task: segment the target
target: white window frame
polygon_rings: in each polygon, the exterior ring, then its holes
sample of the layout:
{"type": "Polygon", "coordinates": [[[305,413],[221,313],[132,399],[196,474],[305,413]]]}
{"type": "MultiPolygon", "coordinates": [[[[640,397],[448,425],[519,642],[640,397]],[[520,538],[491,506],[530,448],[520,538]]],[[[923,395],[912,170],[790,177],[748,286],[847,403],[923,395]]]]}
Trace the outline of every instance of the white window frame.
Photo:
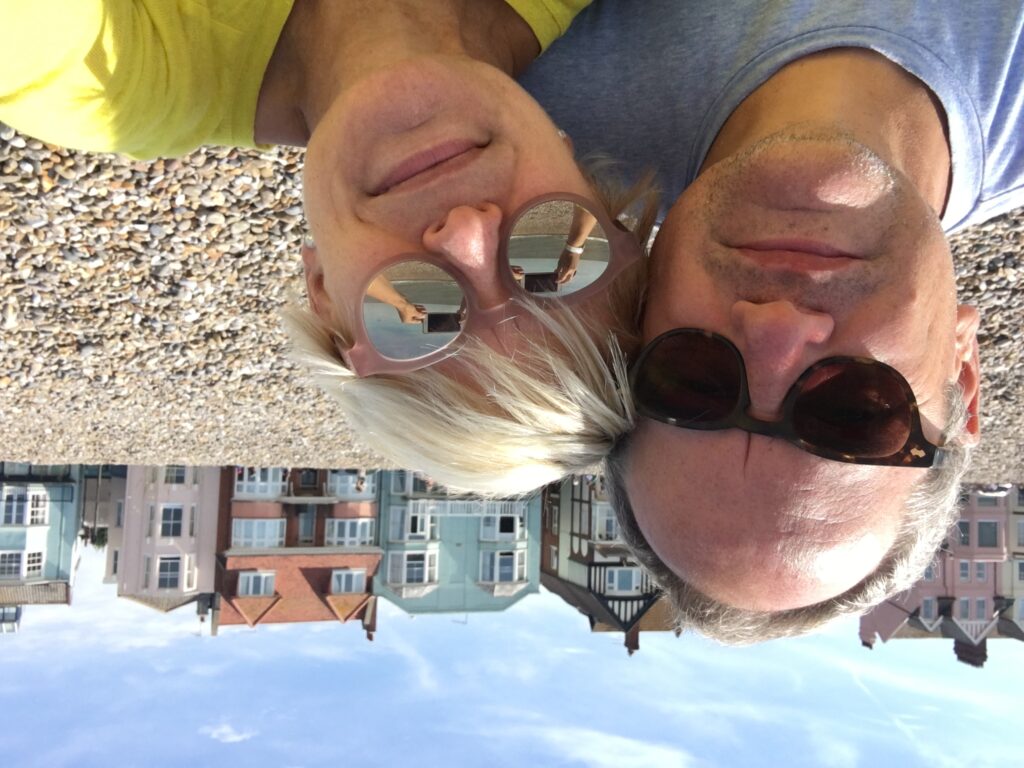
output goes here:
{"type": "Polygon", "coordinates": [[[166,465],[164,469],[164,485],[184,485],[186,481],[187,470],[184,465],[166,465]]]}
{"type": "Polygon", "coordinates": [[[180,504],[162,504],[160,512],[160,538],[166,539],[173,538],[180,538],[182,534],[184,522],[184,507],[180,504]],[[169,528],[171,532],[164,532],[169,528]],[[170,512],[170,519],[167,518],[170,512]],[[177,533],[174,532],[176,526],[177,533]]]}
{"type": "Polygon", "coordinates": [[[333,546],[352,547],[373,545],[375,533],[375,518],[327,518],[325,526],[325,546],[333,546]]]}
{"type": "Polygon", "coordinates": [[[525,540],[527,531],[525,511],[511,513],[482,515],[480,523],[480,540],[488,542],[512,542],[525,540]],[[501,532],[502,522],[507,519],[512,519],[512,532],[501,532]]]}
{"type": "Polygon", "coordinates": [[[234,518],[232,522],[232,537],[231,548],[250,549],[275,548],[284,546],[286,522],[284,518],[234,518]]]}
{"type": "Polygon", "coordinates": [[[24,525],[28,509],[28,493],[26,487],[12,487],[8,486],[3,489],[3,497],[0,501],[0,525],[24,525]]]}
{"type": "Polygon", "coordinates": [[[33,578],[41,578],[45,567],[45,556],[43,552],[38,551],[27,552],[24,561],[24,578],[28,579],[33,578]]]}
{"type": "Polygon", "coordinates": [[[184,591],[189,592],[194,591],[196,587],[196,572],[193,555],[186,555],[184,559],[184,591]]]}
{"type": "Polygon", "coordinates": [[[959,582],[970,582],[971,579],[970,560],[959,560],[959,582]]]}
{"type": "Polygon", "coordinates": [[[606,569],[605,578],[605,594],[626,596],[627,595],[636,595],[640,594],[642,582],[642,574],[639,567],[635,566],[623,566],[621,567],[611,567],[606,569]],[[632,587],[629,589],[620,589],[618,577],[620,573],[630,573],[632,580],[632,587]]]}
{"type": "MultiPolygon", "coordinates": [[[[172,556],[162,556],[158,557],[157,568],[157,588],[163,590],[175,590],[181,588],[182,580],[182,558],[177,554],[172,556]],[[164,585],[165,575],[163,571],[163,565],[169,565],[176,563],[177,567],[175,582],[173,585],[164,585]]],[[[169,578],[170,572],[167,575],[169,578]]]]}
{"type": "Polygon", "coordinates": [[[274,498],[284,494],[286,490],[286,472],[284,468],[276,467],[244,467],[238,466],[236,472],[234,491],[235,495],[243,495],[264,498],[274,498]]]}
{"type": "Polygon", "coordinates": [[[377,471],[369,471],[365,473],[365,484],[362,491],[357,491],[356,486],[359,476],[357,472],[350,472],[343,470],[331,470],[328,479],[329,488],[331,495],[341,498],[362,499],[372,499],[376,496],[377,484],[377,471]]]}
{"type": "Polygon", "coordinates": [[[998,521],[992,520],[981,520],[977,522],[977,548],[993,549],[999,547],[999,526],[998,521]],[[995,544],[982,544],[981,530],[983,525],[988,526],[992,526],[995,532],[995,544]]]}
{"type": "Polygon", "coordinates": [[[481,552],[479,582],[487,584],[516,583],[526,581],[526,557],[527,553],[525,549],[518,549],[514,550],[498,550],[481,552]],[[511,578],[502,578],[502,561],[510,561],[511,568],[510,572],[511,578]]]}
{"type": "Polygon", "coordinates": [[[990,508],[999,506],[999,497],[986,494],[979,494],[976,498],[977,507],[983,507],[990,508]]]}
{"type": "Polygon", "coordinates": [[[438,583],[438,553],[432,549],[419,552],[394,552],[389,554],[388,583],[396,585],[425,585],[438,583]],[[423,557],[423,581],[410,581],[410,570],[415,558],[423,557]],[[395,579],[396,574],[401,578],[395,579]]]}
{"type": "Polygon", "coordinates": [[[971,603],[970,598],[964,597],[958,599],[958,605],[957,618],[961,620],[969,620],[970,616],[971,603]]]}
{"type": "Polygon", "coordinates": [[[980,620],[984,620],[988,618],[988,611],[987,598],[983,597],[976,597],[974,603],[975,615],[975,619],[980,620]]]}
{"type": "Polygon", "coordinates": [[[439,516],[421,511],[420,507],[413,507],[409,505],[398,505],[390,507],[389,524],[389,541],[435,541],[439,539],[439,516]]]}
{"type": "Polygon", "coordinates": [[[331,594],[357,594],[366,592],[366,569],[333,569],[331,577],[331,594]]]}
{"type": "Polygon", "coordinates": [[[28,511],[29,525],[47,525],[48,523],[50,498],[46,492],[34,491],[29,494],[28,503],[28,511]]]}
{"type": "Polygon", "coordinates": [[[0,551],[0,581],[7,580],[19,580],[23,578],[24,561],[25,560],[23,551],[18,550],[16,551],[0,551]],[[6,564],[2,563],[6,560],[6,564]]]}
{"type": "Polygon", "coordinates": [[[1024,519],[1018,519],[1016,522],[1016,527],[1017,539],[1016,544],[1018,548],[1024,549],[1024,519]]]}
{"type": "Polygon", "coordinates": [[[253,597],[272,596],[275,592],[275,571],[259,571],[240,571],[236,592],[238,597],[253,597]]]}
{"type": "MultiPolygon", "coordinates": [[[[1024,582],[1024,560],[1017,560],[1017,580],[1020,582],[1024,582]]],[[[1024,600],[1021,601],[1024,603],[1024,600]]]]}
{"type": "Polygon", "coordinates": [[[592,513],[594,518],[593,533],[596,540],[601,541],[617,541],[619,538],[619,528],[617,519],[614,510],[611,505],[605,502],[594,502],[592,505],[592,513]]]}
{"type": "Polygon", "coordinates": [[[549,545],[549,568],[553,571],[557,571],[558,563],[558,546],[554,545],[549,545]]]}
{"type": "Polygon", "coordinates": [[[977,582],[986,582],[988,577],[987,567],[987,563],[983,562],[976,562],[975,567],[974,580],[977,582]]]}
{"type": "Polygon", "coordinates": [[[189,530],[188,535],[191,539],[195,537],[197,514],[198,512],[197,505],[190,505],[189,518],[189,530]]]}

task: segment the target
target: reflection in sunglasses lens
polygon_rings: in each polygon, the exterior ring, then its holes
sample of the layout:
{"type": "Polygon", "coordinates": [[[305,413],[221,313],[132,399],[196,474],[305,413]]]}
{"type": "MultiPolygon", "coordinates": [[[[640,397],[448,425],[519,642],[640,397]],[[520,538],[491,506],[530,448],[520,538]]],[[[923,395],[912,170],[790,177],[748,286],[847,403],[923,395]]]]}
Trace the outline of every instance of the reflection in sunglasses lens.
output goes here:
{"type": "Polygon", "coordinates": [[[410,259],[388,267],[375,278],[363,299],[363,319],[369,339],[380,354],[394,360],[409,360],[423,357],[444,348],[459,336],[465,317],[464,293],[456,280],[444,270],[432,264],[410,259]]]}
{"type": "Polygon", "coordinates": [[[738,357],[728,346],[704,334],[684,333],[666,337],[651,350],[635,381],[635,398],[649,408],[682,423],[697,424],[714,422],[726,418],[735,408],[740,396],[740,369],[738,357]]]}
{"type": "Polygon", "coordinates": [[[571,201],[557,199],[539,203],[521,214],[514,224],[509,237],[508,262],[514,280],[528,293],[541,297],[564,297],[591,285],[601,277],[610,262],[610,248],[606,235],[594,216],[584,208],[571,201]]]}
{"type": "Polygon", "coordinates": [[[910,433],[910,408],[904,388],[892,372],[875,364],[847,361],[832,364],[819,369],[804,383],[794,405],[794,429],[801,438],[812,445],[866,458],[879,458],[894,455],[905,445],[910,433]]]}

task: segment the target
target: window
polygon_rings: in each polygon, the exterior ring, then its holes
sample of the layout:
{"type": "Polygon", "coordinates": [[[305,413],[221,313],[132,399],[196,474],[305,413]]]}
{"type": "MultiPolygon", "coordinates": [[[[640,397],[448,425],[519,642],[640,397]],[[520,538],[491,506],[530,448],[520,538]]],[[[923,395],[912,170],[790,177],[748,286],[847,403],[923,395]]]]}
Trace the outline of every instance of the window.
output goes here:
{"type": "Polygon", "coordinates": [[[185,591],[193,591],[195,587],[196,572],[192,555],[188,555],[185,559],[185,591]]]}
{"type": "Polygon", "coordinates": [[[24,525],[27,502],[27,494],[25,488],[8,488],[4,491],[2,524],[7,525],[24,525]]]}
{"type": "Polygon", "coordinates": [[[298,539],[299,543],[309,545],[313,544],[315,540],[316,518],[316,509],[315,505],[309,504],[299,506],[297,515],[298,523],[298,539]]]}
{"type": "Polygon", "coordinates": [[[958,618],[962,620],[966,620],[970,618],[969,614],[970,612],[970,598],[960,598],[958,602],[959,609],[958,614],[958,618]]]}
{"type": "Polygon", "coordinates": [[[983,562],[977,562],[975,565],[975,580],[979,582],[985,582],[987,579],[987,564],[983,562]]]}
{"type": "Polygon", "coordinates": [[[920,611],[920,618],[927,620],[932,620],[935,618],[936,606],[935,598],[931,597],[925,597],[922,601],[920,611]]]}
{"type": "Polygon", "coordinates": [[[999,497],[989,495],[979,495],[977,498],[977,505],[980,507],[995,507],[999,505],[999,497]]]}
{"type": "Polygon", "coordinates": [[[275,573],[271,571],[267,572],[251,571],[244,571],[239,574],[238,588],[237,591],[238,596],[270,596],[274,594],[275,582],[275,573]]]}
{"type": "Polygon", "coordinates": [[[553,545],[549,547],[549,568],[552,570],[557,570],[558,564],[558,547],[553,545]]]}
{"type": "Polygon", "coordinates": [[[30,525],[46,525],[48,522],[48,517],[49,499],[47,495],[42,493],[34,493],[29,496],[29,521],[30,525]]]}
{"type": "Polygon", "coordinates": [[[199,485],[200,473],[200,468],[196,466],[192,467],[192,485],[199,485]]]}
{"type": "Polygon", "coordinates": [[[526,550],[490,552],[481,553],[481,582],[490,583],[523,581],[526,577],[526,550]]]}
{"type": "Polygon", "coordinates": [[[1017,487],[1017,500],[1016,505],[1019,507],[1024,507],[1024,487],[1017,487]]]}
{"type": "Polygon", "coordinates": [[[143,588],[148,589],[150,584],[151,564],[151,556],[145,555],[143,562],[143,588]]]}
{"type": "Polygon", "coordinates": [[[180,581],[181,558],[176,556],[174,557],[160,557],[158,561],[158,589],[175,589],[179,587],[180,581]]]}
{"type": "Polygon", "coordinates": [[[286,480],[285,471],[281,468],[241,467],[236,467],[235,494],[271,498],[277,497],[286,493],[286,480]]]}
{"type": "Polygon", "coordinates": [[[1024,520],[1018,520],[1016,524],[1017,542],[1017,546],[1024,549],[1024,520]]]}
{"type": "Polygon", "coordinates": [[[182,526],[183,508],[180,506],[163,506],[161,514],[161,537],[165,538],[180,537],[182,532],[182,526]]]}
{"type": "Polygon", "coordinates": [[[43,564],[43,554],[40,552],[33,552],[27,554],[26,563],[26,578],[38,578],[42,576],[43,564]]]}
{"type": "Polygon", "coordinates": [[[116,502],[116,510],[115,527],[119,528],[123,527],[124,502],[120,500],[116,502]]]}
{"type": "Polygon", "coordinates": [[[197,510],[196,505],[190,505],[189,528],[189,537],[194,537],[195,533],[197,510]]]}
{"type": "Polygon", "coordinates": [[[364,569],[337,569],[332,572],[331,589],[331,594],[358,593],[366,592],[366,573],[364,569]]]}
{"type": "Polygon", "coordinates": [[[998,547],[998,523],[994,521],[982,521],[978,523],[978,547],[998,547]]]}
{"type": "Polygon", "coordinates": [[[392,472],[391,477],[391,492],[395,494],[400,494],[405,492],[406,480],[406,474],[404,470],[400,470],[392,472]]]}
{"type": "Polygon", "coordinates": [[[389,583],[396,584],[425,584],[437,582],[437,552],[425,552],[423,553],[394,553],[390,556],[389,565],[389,583]]]}
{"type": "Polygon", "coordinates": [[[232,523],[232,547],[243,548],[271,548],[284,546],[285,524],[285,519],[234,519],[232,523]]]}
{"type": "Polygon", "coordinates": [[[970,581],[970,561],[962,560],[959,563],[959,580],[963,582],[970,581]]]}
{"type": "Polygon", "coordinates": [[[155,505],[150,504],[148,508],[148,517],[147,538],[151,538],[155,532],[156,510],[155,505]]]}
{"type": "Polygon", "coordinates": [[[988,619],[987,610],[987,602],[986,598],[977,598],[975,602],[975,619],[982,620],[988,619]]]}
{"type": "Polygon", "coordinates": [[[640,572],[639,568],[633,567],[616,567],[614,568],[608,568],[606,574],[606,593],[611,594],[632,594],[640,592],[641,584],[640,572]]]}
{"type": "Polygon", "coordinates": [[[925,581],[931,582],[935,580],[936,574],[936,566],[934,561],[928,565],[924,572],[923,579],[925,581]]]}
{"type": "Polygon", "coordinates": [[[609,504],[603,503],[594,503],[594,510],[595,521],[594,530],[594,534],[597,540],[604,541],[613,541],[618,539],[619,530],[614,511],[609,504]]]}
{"type": "Polygon", "coordinates": [[[17,579],[21,578],[21,574],[22,552],[2,552],[0,555],[0,579],[17,579]]]}
{"type": "Polygon", "coordinates": [[[164,483],[171,485],[180,485],[185,483],[186,471],[185,466],[175,465],[169,465],[165,467],[164,478],[164,483]]]}
{"type": "Polygon", "coordinates": [[[317,471],[314,469],[302,469],[299,475],[299,485],[303,488],[315,488],[317,484],[317,471]]]}
{"type": "Polygon", "coordinates": [[[371,518],[363,518],[345,519],[329,518],[326,522],[326,529],[325,541],[328,546],[368,546],[373,544],[375,528],[375,520],[371,518]]]}
{"type": "Polygon", "coordinates": [[[119,556],[119,550],[115,549],[112,552],[112,557],[111,574],[116,576],[118,572],[119,556]]]}
{"type": "Polygon", "coordinates": [[[522,540],[526,538],[525,514],[521,512],[519,514],[505,515],[486,515],[481,518],[481,530],[480,539],[486,541],[507,541],[522,540]]]}
{"type": "Polygon", "coordinates": [[[969,521],[962,520],[958,522],[959,538],[959,542],[961,545],[968,546],[970,545],[970,525],[969,521]]]}
{"type": "Polygon", "coordinates": [[[1018,560],[1017,563],[1017,580],[1023,582],[1024,582],[1024,560],[1018,560]]]}
{"type": "Polygon", "coordinates": [[[427,540],[433,541],[438,539],[438,520],[436,516],[424,513],[418,506],[414,507],[417,502],[411,502],[408,507],[391,507],[389,534],[389,541],[427,540]]]}

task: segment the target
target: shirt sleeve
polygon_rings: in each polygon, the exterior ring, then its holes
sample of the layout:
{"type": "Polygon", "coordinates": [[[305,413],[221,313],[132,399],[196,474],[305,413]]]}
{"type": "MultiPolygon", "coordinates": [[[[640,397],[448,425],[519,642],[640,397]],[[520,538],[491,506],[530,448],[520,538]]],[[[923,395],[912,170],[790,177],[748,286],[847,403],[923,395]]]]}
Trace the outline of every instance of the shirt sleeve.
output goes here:
{"type": "Polygon", "coordinates": [[[265,70],[294,0],[0,0],[0,17],[4,18],[5,44],[0,52],[0,120],[41,140],[75,149],[116,152],[143,159],[183,154],[205,143],[253,147],[256,108],[265,70]]]}
{"type": "Polygon", "coordinates": [[[591,0],[505,0],[529,25],[540,43],[542,52],[566,32],[576,15],[590,4],[591,0]]]}

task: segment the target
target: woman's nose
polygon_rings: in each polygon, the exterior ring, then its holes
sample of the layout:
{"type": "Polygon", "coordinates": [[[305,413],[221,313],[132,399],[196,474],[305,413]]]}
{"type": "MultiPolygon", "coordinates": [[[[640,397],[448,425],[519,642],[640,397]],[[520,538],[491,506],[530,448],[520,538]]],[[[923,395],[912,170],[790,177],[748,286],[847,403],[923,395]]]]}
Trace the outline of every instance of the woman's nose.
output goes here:
{"type": "Polygon", "coordinates": [[[485,308],[493,306],[505,300],[498,274],[497,264],[502,213],[499,207],[492,203],[482,203],[475,206],[459,206],[449,211],[445,218],[425,231],[422,239],[425,250],[447,257],[472,284],[477,292],[477,301],[485,308]]]}
{"type": "Polygon", "coordinates": [[[760,303],[741,301],[732,306],[732,317],[740,347],[745,362],[751,401],[751,416],[769,420],[777,417],[787,392],[802,372],[823,355],[822,347],[831,337],[834,327],[834,318],[827,313],[802,309],[787,301],[760,303]]]}

